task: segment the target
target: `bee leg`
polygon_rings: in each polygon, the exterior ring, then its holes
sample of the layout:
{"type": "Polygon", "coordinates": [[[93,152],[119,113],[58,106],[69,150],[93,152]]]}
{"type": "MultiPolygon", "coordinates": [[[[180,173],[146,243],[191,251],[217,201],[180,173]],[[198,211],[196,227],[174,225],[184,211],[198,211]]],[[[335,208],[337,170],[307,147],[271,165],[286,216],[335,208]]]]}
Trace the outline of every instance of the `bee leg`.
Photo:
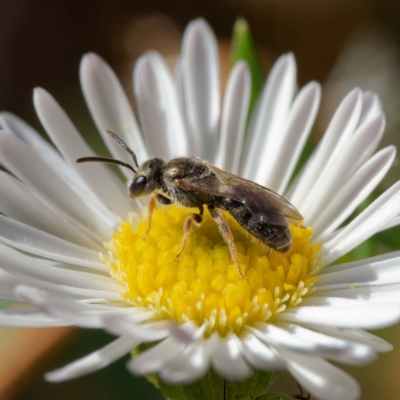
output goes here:
{"type": "Polygon", "coordinates": [[[239,262],[236,248],[234,243],[234,239],[232,233],[226,220],[222,210],[214,208],[215,207],[208,206],[211,215],[215,221],[223,238],[227,244],[231,257],[234,262],[242,279],[246,276],[241,269],[239,262]]]}
{"type": "Polygon", "coordinates": [[[189,215],[185,221],[184,226],[184,233],[181,248],[174,261],[177,262],[184,249],[189,235],[191,231],[192,225],[192,221],[194,221],[198,226],[202,223],[203,219],[203,215],[204,209],[201,205],[201,207],[199,207],[199,214],[193,214],[189,215]]]}
{"type": "Polygon", "coordinates": [[[168,198],[158,193],[155,193],[151,198],[149,204],[149,205],[148,228],[143,236],[143,240],[145,240],[151,228],[151,225],[152,215],[156,207],[156,200],[158,200],[161,204],[165,204],[167,205],[172,203],[171,199],[168,198]]]}

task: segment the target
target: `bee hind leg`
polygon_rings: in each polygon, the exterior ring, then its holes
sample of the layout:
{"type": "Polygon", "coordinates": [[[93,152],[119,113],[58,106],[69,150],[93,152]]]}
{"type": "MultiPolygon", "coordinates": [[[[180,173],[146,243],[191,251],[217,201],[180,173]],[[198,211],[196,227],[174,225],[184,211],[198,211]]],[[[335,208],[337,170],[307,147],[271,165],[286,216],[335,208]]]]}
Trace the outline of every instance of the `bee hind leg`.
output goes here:
{"type": "Polygon", "coordinates": [[[236,248],[234,241],[233,235],[226,220],[222,210],[214,208],[215,207],[208,206],[211,215],[216,223],[223,238],[227,244],[231,257],[234,262],[242,279],[246,276],[241,269],[240,266],[236,248]]]}
{"type": "Polygon", "coordinates": [[[157,199],[161,204],[163,204],[167,205],[172,204],[172,200],[158,193],[154,193],[156,194],[152,195],[149,204],[149,205],[148,228],[143,236],[143,240],[146,240],[146,238],[151,228],[151,225],[152,215],[156,207],[156,203],[157,199]]]}
{"type": "Polygon", "coordinates": [[[185,247],[188,238],[192,228],[192,222],[194,221],[198,226],[202,223],[203,219],[203,215],[204,209],[203,207],[199,207],[199,214],[194,213],[188,216],[185,221],[183,231],[184,229],[184,233],[181,248],[174,261],[177,262],[185,247]]]}

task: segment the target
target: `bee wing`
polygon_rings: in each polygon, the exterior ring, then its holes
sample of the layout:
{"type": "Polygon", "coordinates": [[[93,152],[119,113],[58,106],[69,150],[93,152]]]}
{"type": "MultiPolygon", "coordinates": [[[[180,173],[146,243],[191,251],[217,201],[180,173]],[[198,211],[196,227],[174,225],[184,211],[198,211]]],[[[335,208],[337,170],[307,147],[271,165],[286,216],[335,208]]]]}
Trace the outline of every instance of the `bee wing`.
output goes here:
{"type": "Polygon", "coordinates": [[[286,218],[295,221],[300,221],[304,218],[295,207],[285,199],[276,193],[258,184],[222,170],[209,163],[203,161],[213,173],[209,175],[182,179],[179,186],[190,190],[203,192],[218,196],[228,198],[243,203],[260,222],[267,222],[272,224],[283,225],[287,225],[286,218]]]}

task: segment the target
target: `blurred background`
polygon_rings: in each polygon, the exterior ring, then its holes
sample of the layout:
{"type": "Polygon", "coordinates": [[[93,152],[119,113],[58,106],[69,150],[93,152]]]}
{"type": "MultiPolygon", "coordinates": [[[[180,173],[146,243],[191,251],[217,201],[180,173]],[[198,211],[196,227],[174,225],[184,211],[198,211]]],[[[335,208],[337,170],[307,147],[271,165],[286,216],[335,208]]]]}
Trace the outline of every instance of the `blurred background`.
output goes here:
{"type": "MultiPolygon", "coordinates": [[[[0,0],[0,109],[14,112],[43,133],[32,106],[32,89],[40,85],[54,95],[92,146],[101,153],[105,148],[93,139],[98,137],[79,88],[79,62],[84,53],[94,51],[110,63],[122,81],[133,104],[131,80],[133,66],[138,57],[149,49],[155,49],[165,56],[171,66],[180,51],[182,32],[191,19],[204,16],[218,36],[222,70],[222,80],[226,79],[231,63],[230,49],[233,25],[238,17],[244,17],[250,26],[265,76],[281,53],[292,51],[297,59],[299,87],[313,79],[323,84],[322,106],[312,137],[315,141],[323,132],[341,98],[355,86],[379,93],[387,118],[387,129],[381,147],[391,143],[400,144],[400,2],[396,0],[196,0],[98,0],[94,1],[0,0]]],[[[158,394],[144,378],[133,378],[125,369],[126,358],[99,372],[70,382],[50,385],[42,379],[44,372],[57,368],[109,342],[112,337],[100,331],[71,329],[2,329],[0,333],[0,399],[135,399],[159,399],[158,394]]],[[[362,385],[362,399],[400,399],[398,371],[400,364],[400,326],[376,333],[395,345],[395,351],[380,356],[378,361],[366,367],[345,367],[362,385]]],[[[400,248],[400,230],[390,230],[358,252],[395,250],[400,248]]],[[[298,391],[291,377],[284,374],[273,389],[298,391]]],[[[396,162],[380,191],[400,178],[400,163],[396,162]]]]}

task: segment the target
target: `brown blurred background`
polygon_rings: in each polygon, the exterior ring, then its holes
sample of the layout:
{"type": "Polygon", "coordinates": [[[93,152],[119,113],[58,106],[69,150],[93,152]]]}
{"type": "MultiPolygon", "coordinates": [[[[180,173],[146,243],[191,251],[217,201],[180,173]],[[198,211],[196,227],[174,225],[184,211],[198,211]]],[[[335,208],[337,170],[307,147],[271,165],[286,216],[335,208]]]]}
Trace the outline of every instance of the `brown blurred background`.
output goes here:
{"type": "MultiPolygon", "coordinates": [[[[110,63],[121,79],[132,101],[131,76],[135,60],[147,49],[157,49],[172,63],[178,53],[183,30],[189,21],[200,16],[208,20],[219,38],[223,80],[230,68],[229,48],[233,24],[238,17],[244,17],[250,25],[266,74],[279,55],[289,51],[294,52],[298,65],[298,82],[300,86],[315,78],[323,84],[322,108],[312,137],[318,137],[322,133],[340,99],[354,86],[377,92],[381,97],[387,116],[387,128],[383,145],[400,142],[400,2],[396,0],[245,0],[148,0],[144,1],[132,0],[60,1],[52,0],[0,0],[0,109],[13,112],[41,130],[32,105],[32,89],[39,85],[51,92],[66,110],[88,141],[95,137],[96,133],[81,94],[78,74],[80,58],[86,52],[95,51],[110,63]]],[[[158,399],[157,394],[143,378],[132,378],[124,369],[125,359],[101,372],[70,382],[55,385],[45,383],[42,378],[43,372],[56,368],[85,354],[110,341],[112,337],[102,332],[87,330],[4,329],[0,330],[0,399],[158,399]]],[[[378,361],[367,367],[347,368],[362,384],[362,399],[400,399],[400,383],[397,376],[400,364],[400,327],[379,331],[380,335],[395,345],[395,351],[381,356],[378,361]]],[[[396,164],[382,188],[399,179],[399,168],[396,164]]],[[[293,384],[292,378],[284,377],[275,390],[283,390],[286,382],[293,384]]],[[[93,147],[102,150],[102,145],[91,140],[93,147]]]]}

